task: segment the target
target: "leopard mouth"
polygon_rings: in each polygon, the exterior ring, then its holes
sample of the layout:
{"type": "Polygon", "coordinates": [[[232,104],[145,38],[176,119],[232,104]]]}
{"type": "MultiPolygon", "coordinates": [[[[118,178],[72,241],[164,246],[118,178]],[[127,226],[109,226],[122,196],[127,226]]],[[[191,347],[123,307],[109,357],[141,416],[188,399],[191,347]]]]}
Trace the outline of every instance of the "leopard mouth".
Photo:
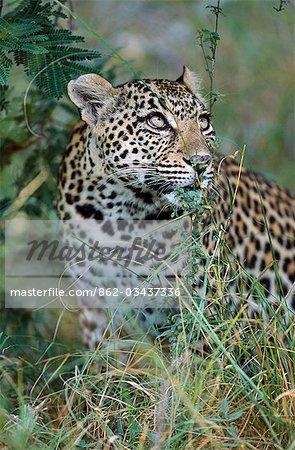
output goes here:
{"type": "Polygon", "coordinates": [[[170,194],[180,189],[184,192],[188,192],[195,191],[199,189],[202,190],[202,185],[206,178],[206,171],[208,166],[199,166],[195,168],[195,180],[189,184],[185,186],[171,182],[169,184],[167,179],[159,180],[155,180],[154,176],[145,175],[144,182],[148,187],[157,192],[165,195],[170,194]]]}

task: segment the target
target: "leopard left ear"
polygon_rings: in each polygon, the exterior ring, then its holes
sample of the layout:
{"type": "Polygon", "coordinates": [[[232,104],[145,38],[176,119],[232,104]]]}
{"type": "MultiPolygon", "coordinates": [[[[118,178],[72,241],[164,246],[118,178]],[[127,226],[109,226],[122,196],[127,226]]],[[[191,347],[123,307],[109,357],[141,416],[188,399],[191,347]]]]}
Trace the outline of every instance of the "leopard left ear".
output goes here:
{"type": "Polygon", "coordinates": [[[107,80],[96,74],[93,73],[80,76],[77,80],[71,80],[68,85],[68,93],[70,98],[73,102],[80,109],[82,119],[88,124],[92,126],[96,125],[98,121],[108,107],[110,108],[113,102],[116,90],[107,80]]]}
{"type": "Polygon", "coordinates": [[[183,72],[181,76],[175,81],[182,84],[183,84],[194,94],[198,92],[200,87],[200,82],[196,74],[191,71],[186,67],[188,66],[183,66],[183,72]]]}

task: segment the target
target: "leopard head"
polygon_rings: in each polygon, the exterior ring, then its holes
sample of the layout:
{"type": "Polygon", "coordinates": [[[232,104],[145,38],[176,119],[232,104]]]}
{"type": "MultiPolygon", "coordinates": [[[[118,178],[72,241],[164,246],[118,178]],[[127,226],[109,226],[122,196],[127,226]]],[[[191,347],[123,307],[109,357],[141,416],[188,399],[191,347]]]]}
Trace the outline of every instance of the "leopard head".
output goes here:
{"type": "Polygon", "coordinates": [[[106,176],[114,176],[126,183],[153,190],[173,203],[174,199],[173,193],[177,188],[194,189],[198,186],[205,191],[214,177],[211,159],[211,147],[215,137],[209,114],[198,92],[198,84],[194,75],[184,66],[183,74],[176,81],[139,79],[114,87],[105,79],[95,74],[84,75],[69,83],[68,88],[69,96],[79,109],[83,120],[87,123],[91,130],[88,148],[94,162],[93,171],[103,168],[106,176]]]}

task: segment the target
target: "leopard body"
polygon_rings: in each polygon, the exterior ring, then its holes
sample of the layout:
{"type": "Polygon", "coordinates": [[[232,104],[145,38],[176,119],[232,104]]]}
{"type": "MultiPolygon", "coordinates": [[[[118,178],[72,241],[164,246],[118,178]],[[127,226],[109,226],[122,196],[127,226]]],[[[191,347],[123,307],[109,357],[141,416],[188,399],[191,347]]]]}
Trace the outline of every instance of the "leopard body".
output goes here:
{"type": "MultiPolygon", "coordinates": [[[[283,304],[288,311],[295,311],[294,287],[295,275],[295,198],[284,189],[243,167],[232,158],[213,154],[215,134],[203,100],[199,95],[196,81],[192,73],[186,68],[177,81],[161,80],[135,80],[114,88],[108,81],[94,74],[86,75],[69,83],[69,95],[81,112],[82,119],[74,130],[60,169],[58,210],[61,220],[88,219],[107,221],[160,219],[170,219],[172,209],[179,206],[176,191],[181,187],[185,192],[194,189],[200,190],[204,199],[213,197],[210,213],[192,217],[201,230],[206,229],[201,238],[204,254],[216,256],[218,246],[223,239],[242,275],[228,283],[231,293],[237,292],[237,284],[244,283],[245,296],[233,295],[235,306],[239,308],[246,301],[246,315],[250,316],[263,308],[268,317],[265,306],[257,304],[253,284],[243,274],[244,269],[259,284],[270,304],[280,308],[283,304]]],[[[89,347],[93,347],[99,342],[105,322],[102,318],[103,313],[99,310],[85,308],[83,312],[84,338],[89,347]]],[[[203,277],[201,271],[197,282],[202,285],[203,277]]],[[[157,314],[157,322],[166,320],[157,314]]],[[[142,315],[143,323],[147,316],[142,315]]]]}

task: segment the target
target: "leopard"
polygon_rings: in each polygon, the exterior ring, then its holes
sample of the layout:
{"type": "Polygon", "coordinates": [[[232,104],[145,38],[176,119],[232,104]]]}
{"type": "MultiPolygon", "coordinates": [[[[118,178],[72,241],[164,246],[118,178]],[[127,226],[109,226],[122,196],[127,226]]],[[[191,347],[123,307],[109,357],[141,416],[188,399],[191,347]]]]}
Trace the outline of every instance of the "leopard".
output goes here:
{"type": "MultiPolygon", "coordinates": [[[[231,155],[224,156],[215,150],[215,134],[210,113],[202,96],[198,77],[185,66],[181,75],[175,80],[137,78],[115,87],[108,80],[97,74],[86,74],[68,83],[68,95],[80,112],[81,119],[75,127],[61,163],[58,186],[58,214],[62,222],[74,220],[83,221],[91,220],[115,224],[128,220],[171,220],[172,215],[180,216],[184,213],[179,194],[197,192],[207,207],[201,212],[190,213],[193,222],[200,231],[200,241],[206,257],[216,256],[218,245],[222,239],[239,269],[240,277],[230,277],[227,288],[230,293],[227,309],[242,310],[247,317],[254,317],[259,311],[267,318],[270,314],[269,309],[283,308],[293,321],[295,309],[294,287],[295,279],[295,197],[289,192],[263,176],[246,168],[231,155]],[[260,304],[255,293],[256,284],[263,290],[268,305],[260,304]],[[244,283],[245,295],[238,295],[237,284],[244,283]]],[[[88,308],[84,305],[81,310],[81,319],[83,339],[88,348],[96,348],[103,337],[106,325],[105,312],[99,308],[88,308]]],[[[144,325],[151,322],[161,324],[166,323],[168,311],[158,311],[154,308],[147,308],[138,315],[138,322],[144,325]]],[[[200,289],[204,283],[204,267],[195,281],[200,289]]],[[[213,303],[218,303],[219,296],[215,295],[213,303]]]]}

